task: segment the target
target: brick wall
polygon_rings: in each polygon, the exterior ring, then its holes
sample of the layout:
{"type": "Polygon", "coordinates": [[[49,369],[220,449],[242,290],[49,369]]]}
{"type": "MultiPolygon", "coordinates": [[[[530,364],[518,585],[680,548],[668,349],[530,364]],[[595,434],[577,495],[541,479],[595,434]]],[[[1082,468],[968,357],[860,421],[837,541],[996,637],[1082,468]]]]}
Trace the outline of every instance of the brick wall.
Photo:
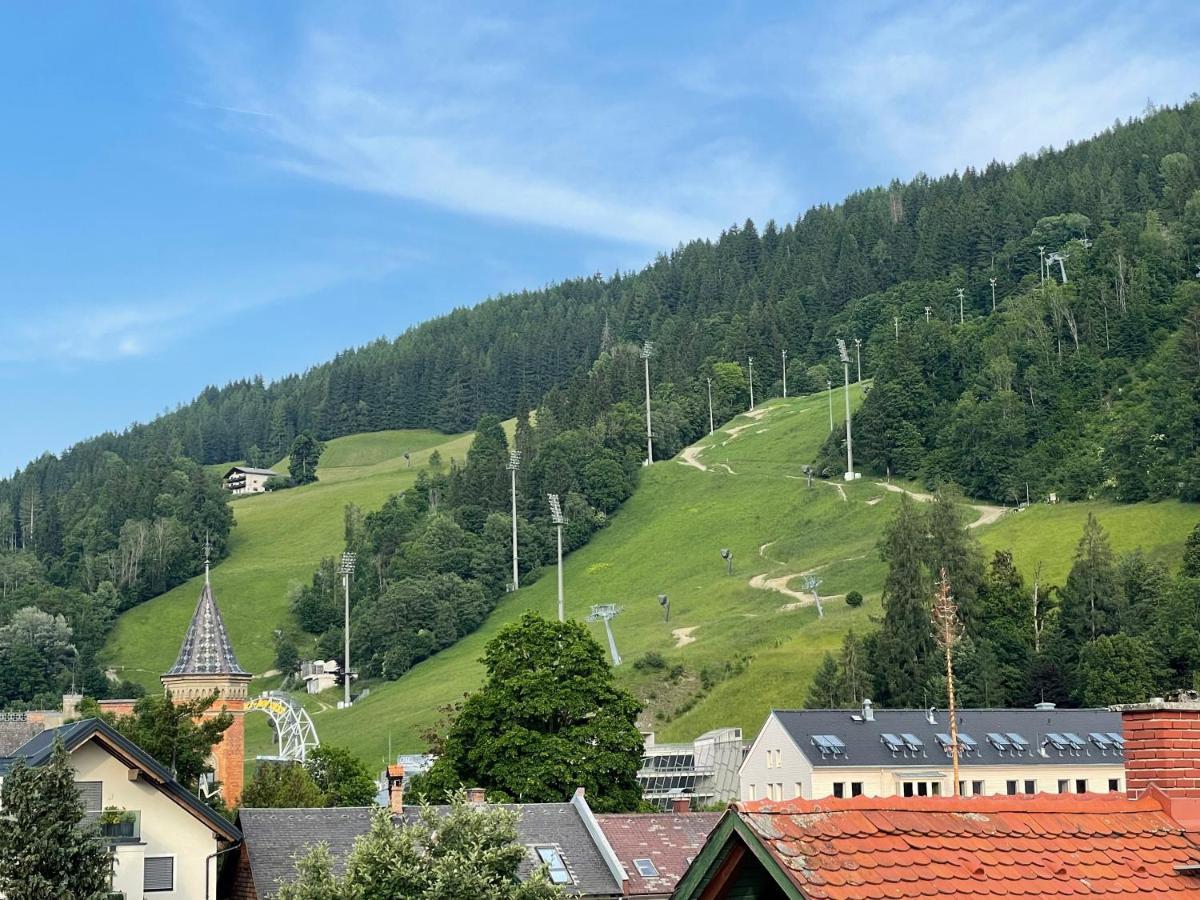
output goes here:
{"type": "Polygon", "coordinates": [[[1152,701],[1146,704],[1126,707],[1121,710],[1125,751],[1126,782],[1128,797],[1138,798],[1152,785],[1169,795],[1178,798],[1200,798],[1200,703],[1152,701]]]}
{"type": "Polygon", "coordinates": [[[228,806],[234,807],[239,804],[244,785],[244,768],[245,764],[244,745],[244,703],[236,700],[222,701],[215,704],[216,709],[210,710],[209,715],[216,715],[227,710],[233,714],[233,722],[223,735],[221,742],[213,747],[213,756],[216,763],[216,774],[222,785],[222,796],[228,806]]]}
{"type": "Polygon", "coordinates": [[[249,860],[249,855],[244,843],[236,852],[237,856],[232,878],[229,884],[229,889],[226,895],[230,900],[259,900],[253,880],[249,860]]]}

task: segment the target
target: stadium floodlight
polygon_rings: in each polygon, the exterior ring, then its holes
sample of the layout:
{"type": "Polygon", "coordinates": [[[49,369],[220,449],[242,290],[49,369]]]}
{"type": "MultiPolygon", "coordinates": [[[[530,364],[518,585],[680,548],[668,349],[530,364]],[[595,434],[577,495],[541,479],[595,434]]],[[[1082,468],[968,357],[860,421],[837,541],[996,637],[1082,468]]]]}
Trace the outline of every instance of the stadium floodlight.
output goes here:
{"type": "Polygon", "coordinates": [[[551,520],[556,527],[557,535],[557,586],[558,608],[558,619],[561,623],[565,620],[564,611],[563,568],[563,527],[566,523],[558,494],[551,493],[547,495],[551,511],[551,520]]]}
{"type": "Polygon", "coordinates": [[[924,307],[925,316],[927,323],[930,321],[932,307],[928,305],[924,307]]]}
{"type": "Polygon", "coordinates": [[[965,288],[960,287],[955,289],[958,297],[960,310],[960,325],[964,323],[965,319],[964,314],[964,304],[965,288]]]}
{"type": "Polygon", "coordinates": [[[733,575],[732,566],[733,554],[731,549],[727,548],[722,548],[720,552],[721,557],[726,560],[727,566],[727,575],[733,575]]]}
{"type": "Polygon", "coordinates": [[[787,399],[787,352],[786,348],[782,350],[782,375],[783,397],[787,399]]]}
{"type": "Polygon", "coordinates": [[[830,432],[834,431],[833,407],[832,400],[832,380],[827,378],[827,389],[829,405],[829,414],[830,432]]]}
{"type": "Polygon", "coordinates": [[[516,477],[522,458],[522,451],[518,449],[512,449],[507,466],[511,476],[511,509],[512,531],[512,583],[514,591],[519,589],[518,542],[516,483],[516,477]]]}
{"type": "Polygon", "coordinates": [[[706,378],[708,397],[708,407],[710,430],[710,435],[712,435],[715,431],[713,412],[712,393],[712,381],[711,377],[706,378]]]}
{"type": "Polygon", "coordinates": [[[660,593],[658,596],[659,604],[664,608],[664,623],[669,622],[670,606],[670,602],[668,596],[660,593]]]}
{"type": "Polygon", "coordinates": [[[857,337],[854,340],[856,351],[857,381],[862,382],[861,371],[861,351],[862,339],[857,337]]]}
{"type": "Polygon", "coordinates": [[[844,367],[844,391],[847,461],[847,469],[844,480],[853,481],[855,477],[853,466],[851,427],[851,416],[849,386],[849,367],[850,359],[844,339],[838,339],[837,344],[840,357],[844,367]]]}
{"type": "Polygon", "coordinates": [[[754,398],[753,365],[754,356],[748,356],[749,374],[749,391],[750,395],[749,404],[749,409],[753,410],[755,405],[754,398]]]}
{"type": "Polygon", "coordinates": [[[992,311],[996,311],[996,293],[997,279],[993,277],[989,279],[991,289],[992,303],[992,311]]]}
{"type": "Polygon", "coordinates": [[[344,708],[349,708],[351,704],[350,689],[351,676],[350,661],[350,582],[354,572],[356,563],[356,554],[348,551],[342,554],[339,570],[343,577],[344,599],[344,661],[343,666],[344,702],[344,708]]]}
{"type": "Polygon", "coordinates": [[[1038,248],[1039,252],[1040,282],[1044,287],[1046,274],[1045,246],[1040,244],[1038,248]]]}
{"type": "Polygon", "coordinates": [[[895,336],[898,342],[899,336],[899,327],[900,319],[898,315],[893,317],[895,332],[895,336]]]}
{"type": "Polygon", "coordinates": [[[621,658],[618,652],[611,626],[611,620],[622,611],[622,607],[612,604],[604,604],[591,606],[591,612],[587,618],[588,621],[603,621],[607,636],[613,666],[620,666],[621,658]]]}
{"type": "Polygon", "coordinates": [[[644,362],[645,378],[645,398],[646,420],[647,453],[646,466],[652,465],[653,459],[650,380],[649,373],[649,361],[653,353],[653,343],[647,339],[643,344],[640,354],[644,362]]]}

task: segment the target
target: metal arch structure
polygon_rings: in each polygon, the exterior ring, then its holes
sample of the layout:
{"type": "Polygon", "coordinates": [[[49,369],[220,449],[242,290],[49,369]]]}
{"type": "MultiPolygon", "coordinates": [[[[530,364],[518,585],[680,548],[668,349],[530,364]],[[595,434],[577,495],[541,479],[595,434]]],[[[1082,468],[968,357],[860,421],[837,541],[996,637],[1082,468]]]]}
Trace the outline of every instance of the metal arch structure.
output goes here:
{"type": "Polygon", "coordinates": [[[319,745],[319,739],[314,725],[307,711],[289,695],[283,692],[271,691],[262,694],[246,703],[245,710],[263,712],[270,718],[279,752],[271,757],[261,756],[257,758],[293,761],[303,764],[306,760],[307,753],[319,745]]]}

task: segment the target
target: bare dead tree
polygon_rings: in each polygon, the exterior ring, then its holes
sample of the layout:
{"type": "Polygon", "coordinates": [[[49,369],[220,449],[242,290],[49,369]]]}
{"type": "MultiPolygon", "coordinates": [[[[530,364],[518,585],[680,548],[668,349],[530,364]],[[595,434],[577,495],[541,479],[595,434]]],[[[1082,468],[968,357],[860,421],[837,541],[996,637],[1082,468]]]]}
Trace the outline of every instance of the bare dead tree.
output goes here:
{"type": "Polygon", "coordinates": [[[1041,637],[1045,627],[1046,612],[1041,605],[1041,583],[1043,564],[1040,559],[1035,566],[1032,595],[1032,622],[1035,653],[1040,653],[1041,647],[1041,637]]]}
{"type": "Polygon", "coordinates": [[[954,649],[961,639],[963,630],[957,606],[951,594],[950,584],[946,569],[942,566],[937,589],[934,595],[931,613],[934,637],[945,653],[949,721],[950,725],[950,746],[953,770],[953,792],[956,797],[960,794],[959,781],[959,766],[960,750],[958,740],[957,718],[953,658],[954,649]]]}

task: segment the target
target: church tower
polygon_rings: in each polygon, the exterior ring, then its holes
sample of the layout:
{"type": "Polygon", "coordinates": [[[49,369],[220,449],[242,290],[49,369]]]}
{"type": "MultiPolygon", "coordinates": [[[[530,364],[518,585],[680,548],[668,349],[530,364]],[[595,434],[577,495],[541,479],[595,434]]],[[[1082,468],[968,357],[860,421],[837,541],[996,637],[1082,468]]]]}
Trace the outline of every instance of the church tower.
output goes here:
{"type": "Polygon", "coordinates": [[[233,722],[213,751],[216,779],[222,783],[221,793],[227,805],[234,806],[239,802],[244,782],[244,711],[252,676],[238,664],[210,584],[208,550],[206,546],[205,583],[175,664],[160,680],[175,702],[191,700],[217,692],[219,697],[205,716],[215,716],[226,710],[233,715],[233,722]]]}

